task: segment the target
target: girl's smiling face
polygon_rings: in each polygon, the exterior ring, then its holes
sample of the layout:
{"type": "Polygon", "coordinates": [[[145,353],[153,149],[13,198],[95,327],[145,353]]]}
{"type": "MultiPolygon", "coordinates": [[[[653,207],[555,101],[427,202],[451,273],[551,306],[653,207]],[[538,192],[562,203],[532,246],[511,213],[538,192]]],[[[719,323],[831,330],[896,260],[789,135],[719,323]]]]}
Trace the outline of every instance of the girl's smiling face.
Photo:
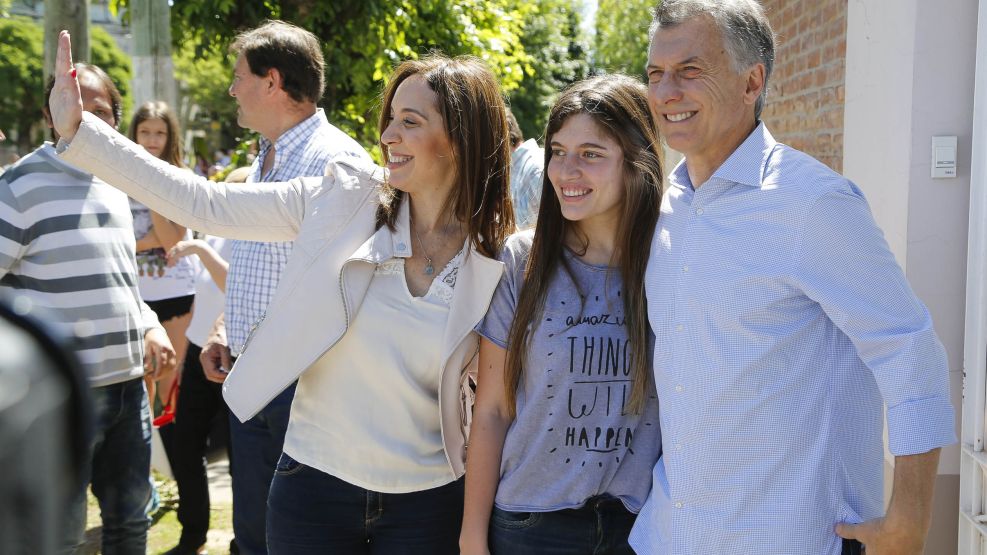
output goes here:
{"type": "Polygon", "coordinates": [[[617,225],[624,193],[623,172],[623,152],[620,146],[589,114],[579,113],[570,116],[550,139],[551,156],[547,169],[547,173],[560,203],[562,214],[567,220],[578,222],[598,220],[602,223],[617,225]]]}

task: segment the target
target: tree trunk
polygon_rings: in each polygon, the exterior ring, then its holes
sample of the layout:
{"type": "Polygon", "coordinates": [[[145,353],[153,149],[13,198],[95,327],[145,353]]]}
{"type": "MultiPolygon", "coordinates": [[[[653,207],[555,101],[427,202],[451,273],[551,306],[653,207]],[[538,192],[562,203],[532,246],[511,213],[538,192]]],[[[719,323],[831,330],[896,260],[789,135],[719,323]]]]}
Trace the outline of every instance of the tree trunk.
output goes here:
{"type": "Polygon", "coordinates": [[[171,52],[170,19],[168,0],[130,0],[131,26],[134,38],[133,77],[132,89],[135,108],[148,101],[159,100],[167,102],[173,109],[177,110],[177,94],[174,76],[171,52]]]}
{"type": "Polygon", "coordinates": [[[61,30],[67,30],[71,33],[72,45],[72,57],[75,62],[90,60],[90,50],[89,15],[88,0],[45,0],[44,5],[44,80],[46,85],[53,71],[58,37],[61,30]]]}

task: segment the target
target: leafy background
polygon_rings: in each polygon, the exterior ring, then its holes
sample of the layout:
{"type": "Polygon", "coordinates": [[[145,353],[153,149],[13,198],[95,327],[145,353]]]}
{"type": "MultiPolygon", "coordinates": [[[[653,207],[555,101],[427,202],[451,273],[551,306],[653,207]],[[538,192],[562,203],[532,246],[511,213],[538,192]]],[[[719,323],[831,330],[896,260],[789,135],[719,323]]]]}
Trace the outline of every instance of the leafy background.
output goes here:
{"type": "MultiPolygon", "coordinates": [[[[526,137],[541,138],[548,112],[558,92],[573,82],[600,71],[619,71],[640,77],[643,73],[652,0],[599,0],[595,27],[587,34],[580,4],[586,0],[341,0],[314,3],[307,0],[174,0],[170,13],[175,74],[185,105],[196,107],[186,127],[207,130],[213,147],[240,145],[251,136],[236,125],[235,104],[227,93],[233,61],[226,50],[237,33],[271,19],[283,19],[312,31],[323,43],[326,62],[327,87],[321,104],[330,120],[371,150],[377,143],[376,121],[379,98],[389,72],[399,61],[438,52],[448,55],[472,54],[484,60],[498,77],[526,137]]],[[[42,28],[32,20],[6,15],[11,0],[0,0],[0,127],[16,131],[19,151],[26,152],[41,140],[46,131],[42,121],[42,28]]],[[[126,120],[132,109],[129,93],[131,74],[129,59],[100,27],[91,26],[93,61],[108,71],[124,92],[126,120]]],[[[128,21],[128,0],[112,0],[111,8],[128,21]]]]}

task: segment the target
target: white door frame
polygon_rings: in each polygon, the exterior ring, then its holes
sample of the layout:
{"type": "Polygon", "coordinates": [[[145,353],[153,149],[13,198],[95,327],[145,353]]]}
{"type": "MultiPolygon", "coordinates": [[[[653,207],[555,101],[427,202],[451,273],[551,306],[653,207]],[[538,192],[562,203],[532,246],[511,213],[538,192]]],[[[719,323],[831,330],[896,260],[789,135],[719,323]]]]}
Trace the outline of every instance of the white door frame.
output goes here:
{"type": "Polygon", "coordinates": [[[976,65],[971,157],[970,206],[968,245],[964,355],[964,376],[961,443],[960,509],[958,553],[962,555],[987,555],[987,509],[985,485],[987,485],[987,454],[985,450],[985,400],[987,396],[987,0],[979,0],[976,65]]]}

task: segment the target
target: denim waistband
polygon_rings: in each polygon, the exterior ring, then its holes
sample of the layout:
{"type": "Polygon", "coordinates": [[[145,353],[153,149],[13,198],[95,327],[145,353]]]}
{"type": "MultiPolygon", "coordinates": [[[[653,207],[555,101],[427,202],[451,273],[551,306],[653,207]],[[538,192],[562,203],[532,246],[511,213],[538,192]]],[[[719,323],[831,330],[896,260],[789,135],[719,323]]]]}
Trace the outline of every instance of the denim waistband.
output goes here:
{"type": "Polygon", "coordinates": [[[588,498],[583,506],[576,508],[563,510],[575,513],[593,513],[597,512],[604,513],[614,513],[629,512],[623,503],[620,499],[609,494],[602,494],[588,498]]]}

